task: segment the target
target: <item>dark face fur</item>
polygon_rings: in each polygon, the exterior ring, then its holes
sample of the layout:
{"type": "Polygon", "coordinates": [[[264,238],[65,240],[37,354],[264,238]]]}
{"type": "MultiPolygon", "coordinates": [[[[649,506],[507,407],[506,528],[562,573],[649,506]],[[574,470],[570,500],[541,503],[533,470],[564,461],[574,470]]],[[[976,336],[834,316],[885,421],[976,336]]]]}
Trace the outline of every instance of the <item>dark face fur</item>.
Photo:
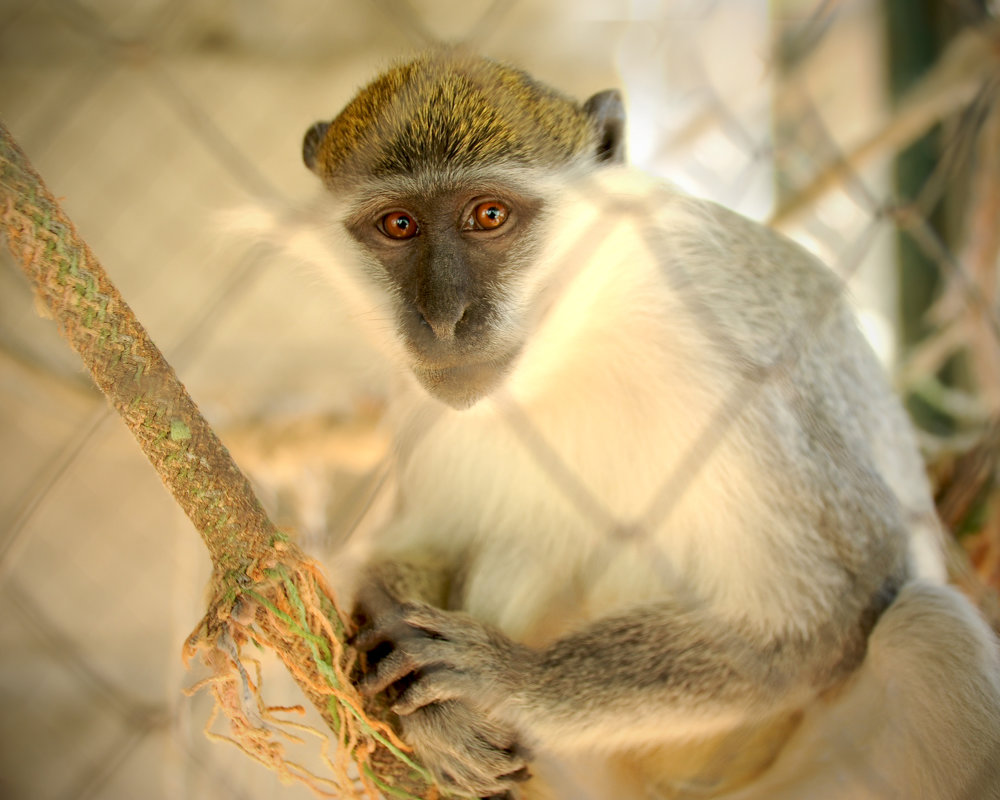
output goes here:
{"type": "Polygon", "coordinates": [[[573,165],[621,160],[622,107],[617,92],[600,93],[583,107],[532,81],[526,74],[486,60],[452,54],[437,54],[397,67],[369,84],[332,123],[316,123],[305,136],[304,159],[335,194],[358,199],[354,212],[344,221],[349,232],[369,256],[373,275],[395,300],[397,331],[410,357],[412,371],[430,395],[456,408],[467,408],[496,388],[510,371],[523,345],[524,325],[512,315],[520,274],[531,265],[544,223],[544,202],[503,176],[566,169],[573,165]]]}
{"type": "Polygon", "coordinates": [[[521,341],[509,324],[506,305],[518,266],[530,254],[531,232],[543,204],[538,199],[516,194],[509,188],[479,186],[445,189],[426,194],[396,197],[377,210],[363,212],[347,222],[350,234],[374,256],[384,273],[383,278],[397,299],[397,329],[411,358],[413,372],[430,394],[455,407],[466,407],[496,388],[519,354],[521,341]]]}

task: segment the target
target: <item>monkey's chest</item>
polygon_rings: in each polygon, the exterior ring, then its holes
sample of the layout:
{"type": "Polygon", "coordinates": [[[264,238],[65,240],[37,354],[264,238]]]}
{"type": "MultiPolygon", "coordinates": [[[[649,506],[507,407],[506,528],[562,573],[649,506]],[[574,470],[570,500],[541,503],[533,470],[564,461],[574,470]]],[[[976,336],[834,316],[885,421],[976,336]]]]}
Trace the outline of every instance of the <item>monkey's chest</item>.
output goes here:
{"type": "Polygon", "coordinates": [[[657,551],[655,559],[643,543],[595,542],[586,534],[580,534],[580,543],[543,541],[529,542],[498,538],[482,543],[465,563],[456,582],[450,606],[498,627],[514,639],[533,646],[542,646],[584,623],[637,606],[683,596],[688,591],[667,551],[657,551]]]}
{"type": "Polygon", "coordinates": [[[613,380],[599,370],[558,403],[531,402],[514,396],[463,412],[402,421],[423,431],[400,451],[400,487],[416,548],[446,553],[459,568],[452,604],[522,640],[544,641],[577,624],[627,607],[692,593],[734,615],[746,612],[757,576],[774,574],[767,550],[750,535],[734,536],[734,530],[775,529],[770,503],[756,501],[760,484],[752,475],[753,460],[736,425],[707,451],[697,446],[703,431],[711,425],[715,408],[693,382],[681,383],[670,394],[671,408],[682,401],[687,413],[664,413],[662,392],[613,380]],[[699,455],[694,469],[689,462],[691,453],[699,455]]]}
{"type": "Polygon", "coordinates": [[[499,414],[444,419],[405,456],[400,486],[416,549],[448,552],[451,562],[461,565],[451,604],[497,626],[515,638],[540,642],[584,621],[630,606],[697,592],[700,597],[738,615],[757,600],[748,594],[756,584],[754,575],[774,572],[765,547],[748,535],[734,536],[734,530],[770,527],[767,504],[752,502],[756,483],[747,475],[742,454],[727,440],[718,442],[696,471],[682,469],[683,454],[692,451],[682,436],[695,437],[700,427],[688,421],[681,434],[671,420],[642,418],[637,414],[618,425],[599,425],[584,408],[580,414],[506,416],[499,414]]]}

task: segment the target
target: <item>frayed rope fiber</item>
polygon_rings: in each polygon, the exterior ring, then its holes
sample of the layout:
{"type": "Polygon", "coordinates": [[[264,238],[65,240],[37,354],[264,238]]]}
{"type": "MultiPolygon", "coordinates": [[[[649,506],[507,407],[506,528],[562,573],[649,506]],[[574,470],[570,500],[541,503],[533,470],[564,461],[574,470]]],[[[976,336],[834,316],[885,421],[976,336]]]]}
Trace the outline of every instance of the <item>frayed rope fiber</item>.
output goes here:
{"type": "Polygon", "coordinates": [[[226,737],[287,780],[301,780],[320,795],[345,798],[409,797],[435,799],[439,793],[388,724],[377,718],[385,712],[367,708],[349,679],[355,664],[355,652],[344,643],[350,623],[336,604],[318,568],[268,518],[248,482],[80,236],[4,126],[0,125],[0,219],[10,250],[32,282],[38,302],[53,319],[135,437],[163,481],[203,537],[213,562],[212,597],[206,616],[184,645],[185,661],[199,651],[214,674],[204,682],[215,695],[216,709],[228,718],[231,736],[226,737]],[[258,663],[242,651],[249,642],[273,648],[329,726],[336,739],[275,716],[302,708],[266,707],[261,697],[258,663]],[[287,759],[282,739],[300,742],[304,731],[317,734],[331,775],[324,778],[287,759]]]}

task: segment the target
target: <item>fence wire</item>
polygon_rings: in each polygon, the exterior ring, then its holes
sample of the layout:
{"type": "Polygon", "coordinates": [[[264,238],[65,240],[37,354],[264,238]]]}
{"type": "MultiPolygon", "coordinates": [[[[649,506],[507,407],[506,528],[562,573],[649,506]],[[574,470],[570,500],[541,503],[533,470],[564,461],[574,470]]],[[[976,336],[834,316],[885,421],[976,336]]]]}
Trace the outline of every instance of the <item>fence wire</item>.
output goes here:
{"type": "MultiPolygon", "coordinates": [[[[996,418],[1000,396],[996,277],[1000,212],[1000,31],[977,1],[941,3],[956,28],[925,75],[899,98],[889,98],[883,5],[872,0],[621,4],[523,4],[263,2],[8,0],[0,11],[0,112],[143,321],[261,490],[272,511],[318,552],[333,552],[357,527],[376,523],[388,471],[387,445],[377,425],[382,379],[328,296],[265,252],[238,247],[219,231],[215,210],[249,202],[271,208],[293,208],[316,189],[299,159],[301,135],[312,121],[332,116],[361,84],[390,60],[442,40],[457,41],[518,63],[577,96],[624,83],[634,123],[633,156],[651,171],[788,231],[837,270],[918,421],[944,520],[956,534],[955,576],[996,622],[1000,567],[1000,515],[995,513],[996,418]],[[902,339],[896,299],[913,275],[895,256],[909,247],[930,267],[932,306],[918,311],[921,336],[902,339]],[[893,188],[892,159],[929,132],[935,157],[911,193],[893,188]]],[[[46,322],[36,319],[27,289],[5,259],[0,274],[0,587],[7,611],[0,623],[0,796],[14,798],[307,797],[303,787],[286,787],[238,753],[205,742],[208,699],[181,693],[196,678],[179,667],[180,644],[200,615],[208,564],[195,535],[46,322]]],[[[636,517],[622,518],[590,489],[524,409],[503,392],[496,398],[512,435],[596,534],[643,541],[655,569],[673,569],[647,535],[666,520],[735,418],[808,347],[821,318],[807,319],[768,364],[746,364],[707,303],[689,308],[704,335],[743,368],[709,425],[636,517]]],[[[607,215],[627,218],[634,209],[615,207],[607,215]]]]}

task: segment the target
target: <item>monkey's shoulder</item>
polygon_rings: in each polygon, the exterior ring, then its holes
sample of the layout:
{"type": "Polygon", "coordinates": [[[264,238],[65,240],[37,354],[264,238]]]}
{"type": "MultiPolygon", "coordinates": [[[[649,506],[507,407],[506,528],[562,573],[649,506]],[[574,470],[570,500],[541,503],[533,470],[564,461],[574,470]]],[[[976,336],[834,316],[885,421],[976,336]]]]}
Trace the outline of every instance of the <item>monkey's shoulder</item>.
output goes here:
{"type": "Polygon", "coordinates": [[[692,195],[663,179],[631,166],[605,168],[584,178],[577,189],[580,195],[597,199],[592,201],[607,218],[613,220],[624,216],[636,222],[646,233],[646,245],[659,251],[660,260],[666,262],[681,258],[711,264],[711,270],[693,266],[691,271],[707,282],[729,278],[739,284],[762,284],[807,295],[814,292],[837,291],[843,283],[833,269],[788,236],[714,201],[692,195]]]}
{"type": "Polygon", "coordinates": [[[620,260],[644,259],[687,324],[698,327],[717,343],[731,342],[736,357],[758,363],[771,363],[790,339],[807,333],[815,339],[849,337],[862,349],[867,348],[857,331],[844,282],[838,274],[806,249],[784,235],[719,204],[687,194],[675,186],[633,168],[604,169],[588,190],[609,219],[621,212],[632,224],[633,249],[620,248],[620,260]]]}

